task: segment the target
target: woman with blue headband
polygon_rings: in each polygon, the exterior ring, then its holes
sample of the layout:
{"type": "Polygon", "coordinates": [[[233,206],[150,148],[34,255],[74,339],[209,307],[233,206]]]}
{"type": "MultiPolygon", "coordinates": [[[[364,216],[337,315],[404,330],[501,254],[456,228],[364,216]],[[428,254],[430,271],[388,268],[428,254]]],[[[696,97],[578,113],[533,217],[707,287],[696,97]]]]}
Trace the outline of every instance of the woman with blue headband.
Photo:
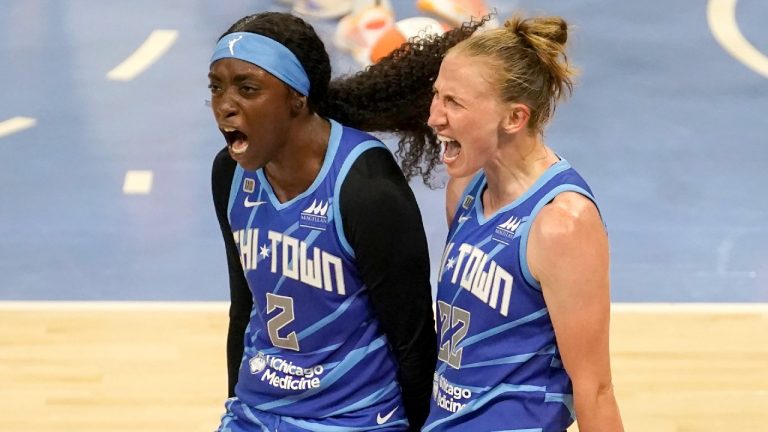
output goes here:
{"type": "Polygon", "coordinates": [[[209,74],[213,115],[227,145],[216,157],[213,167],[213,197],[227,252],[231,297],[228,355],[230,394],[219,431],[419,431],[427,415],[436,359],[436,340],[430,294],[428,253],[421,215],[405,177],[387,148],[374,137],[357,129],[399,133],[403,168],[407,176],[421,175],[426,181],[438,158],[439,147],[434,134],[426,124],[432,87],[444,50],[473,33],[480,23],[471,24],[441,37],[412,43],[375,66],[352,77],[330,82],[329,56],[313,28],[297,17],[280,13],[262,13],[240,19],[219,40],[211,60],[209,74]]]}

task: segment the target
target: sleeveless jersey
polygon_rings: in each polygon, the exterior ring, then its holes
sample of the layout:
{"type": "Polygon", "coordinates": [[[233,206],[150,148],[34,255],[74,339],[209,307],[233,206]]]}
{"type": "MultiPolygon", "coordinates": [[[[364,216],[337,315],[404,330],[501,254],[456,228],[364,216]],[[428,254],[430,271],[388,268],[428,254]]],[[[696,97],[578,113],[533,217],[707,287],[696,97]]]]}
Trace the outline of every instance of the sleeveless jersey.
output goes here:
{"type": "Polygon", "coordinates": [[[244,353],[235,392],[243,410],[253,409],[295,419],[297,425],[312,430],[311,424],[324,421],[355,430],[407,425],[396,378],[397,364],[371,307],[367,290],[360,278],[353,251],[344,234],[338,199],[342,182],[356,158],[367,149],[385,146],[372,136],[331,121],[331,132],[325,159],[317,178],[305,192],[283,204],[278,201],[262,170],[250,172],[237,167],[234,174],[228,207],[229,220],[254,304],[245,336],[244,353]]]}
{"type": "Polygon", "coordinates": [[[485,218],[481,198],[486,185],[485,173],[478,173],[462,195],[452,222],[440,266],[436,310],[438,327],[439,353],[434,379],[430,414],[423,431],[564,431],[574,420],[571,382],[561,362],[553,328],[539,283],[531,275],[525,257],[530,226],[540,209],[564,191],[577,191],[594,201],[587,183],[562,159],[547,170],[524,195],[485,218]]]}

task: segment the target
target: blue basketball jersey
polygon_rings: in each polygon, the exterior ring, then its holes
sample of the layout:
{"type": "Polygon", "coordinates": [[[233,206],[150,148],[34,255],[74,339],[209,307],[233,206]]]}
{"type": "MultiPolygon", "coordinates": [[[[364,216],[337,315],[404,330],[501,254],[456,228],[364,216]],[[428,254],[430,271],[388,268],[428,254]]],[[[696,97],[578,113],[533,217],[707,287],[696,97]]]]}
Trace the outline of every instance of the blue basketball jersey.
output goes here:
{"type": "Polygon", "coordinates": [[[540,286],[530,273],[526,260],[527,240],[531,224],[540,209],[564,191],[576,191],[594,200],[587,183],[562,159],[547,170],[524,195],[485,218],[481,197],[486,185],[486,176],[481,172],[473,179],[461,198],[451,225],[440,266],[436,308],[439,344],[439,358],[434,376],[433,393],[429,417],[422,431],[564,431],[574,420],[571,382],[561,362],[554,331],[540,286]]]}
{"type": "Polygon", "coordinates": [[[371,307],[368,293],[359,276],[354,253],[344,235],[338,199],[342,182],[356,158],[366,150],[384,145],[372,136],[331,121],[331,132],[325,160],[315,181],[304,193],[284,203],[278,201],[262,170],[251,172],[236,167],[228,207],[229,220],[254,303],[245,337],[245,347],[236,390],[240,411],[251,409],[289,418],[304,430],[337,430],[319,425],[336,425],[350,431],[378,429],[400,425],[403,431],[407,426],[396,375],[397,364],[371,307]]]}

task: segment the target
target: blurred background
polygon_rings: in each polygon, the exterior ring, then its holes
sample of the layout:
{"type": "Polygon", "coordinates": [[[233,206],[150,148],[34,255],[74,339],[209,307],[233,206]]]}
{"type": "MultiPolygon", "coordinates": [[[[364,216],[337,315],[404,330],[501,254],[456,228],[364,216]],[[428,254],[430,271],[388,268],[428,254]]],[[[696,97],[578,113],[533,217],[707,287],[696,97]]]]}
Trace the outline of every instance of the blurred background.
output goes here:
{"type": "MultiPolygon", "coordinates": [[[[0,300],[227,300],[228,291],[223,246],[211,203],[209,182],[211,159],[224,144],[206,104],[208,59],[218,37],[239,17],[259,10],[291,10],[291,5],[275,0],[190,1],[3,0],[0,6],[0,77],[6,84],[0,102],[0,300]],[[133,58],[122,73],[117,68],[133,58]]],[[[768,201],[762,197],[768,180],[765,115],[768,111],[768,33],[763,25],[768,14],[768,3],[750,0],[722,0],[674,2],[526,1],[486,1],[503,18],[514,12],[560,14],[574,26],[569,36],[571,59],[582,71],[572,99],[559,107],[545,141],[578,168],[592,185],[608,226],[612,249],[613,300],[620,302],[764,302],[768,300],[768,201]],[[717,40],[717,32],[723,33],[728,46],[717,40]]],[[[446,231],[442,213],[443,193],[414,181],[429,237],[433,262],[436,266],[446,231]]],[[[362,69],[361,55],[333,42],[340,19],[305,15],[325,40],[337,76],[362,69]]],[[[420,16],[451,26],[446,16],[419,8],[415,0],[390,2],[394,22],[420,16]]],[[[343,12],[345,2],[329,2],[343,12]]]]}
{"type": "MultiPolygon", "coordinates": [[[[162,0],[0,0],[0,203],[0,431],[48,432],[53,431],[210,431],[216,427],[226,393],[224,348],[227,320],[228,283],[224,248],[210,197],[210,166],[223,141],[207,104],[208,60],[219,36],[238,18],[261,10],[294,11],[312,23],[327,45],[336,77],[354,73],[410,35],[446,30],[476,10],[496,10],[500,21],[514,13],[563,15],[569,23],[570,60],[582,70],[572,98],[559,106],[545,137],[547,144],[577,168],[592,186],[608,228],[611,245],[613,309],[611,343],[615,387],[628,432],[763,431],[768,420],[768,206],[764,190],[768,182],[768,4],[763,0],[645,1],[637,2],[526,0],[162,0]]],[[[446,234],[442,191],[413,181],[428,235],[434,275],[446,234]]]]}

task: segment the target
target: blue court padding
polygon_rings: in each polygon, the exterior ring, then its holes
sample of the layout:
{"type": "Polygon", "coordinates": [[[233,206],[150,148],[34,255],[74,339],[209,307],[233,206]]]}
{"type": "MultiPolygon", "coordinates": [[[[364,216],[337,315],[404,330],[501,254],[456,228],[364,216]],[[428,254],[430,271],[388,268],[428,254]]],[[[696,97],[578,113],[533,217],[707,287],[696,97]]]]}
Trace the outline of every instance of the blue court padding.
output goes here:
{"type": "MultiPolygon", "coordinates": [[[[210,197],[210,165],[223,140],[206,105],[208,61],[217,38],[238,17],[261,10],[288,10],[284,4],[273,0],[170,0],[166,1],[4,0],[0,6],[0,206],[0,300],[227,300],[228,294],[224,249],[210,197]],[[153,30],[175,30],[178,36],[166,53],[131,81],[109,80],[106,74],[133,53],[153,30]],[[153,171],[152,192],[144,195],[124,195],[123,181],[128,170],[153,171]],[[14,132],[1,133],[6,121],[17,118],[34,119],[34,124],[14,132]]],[[[608,228],[611,243],[612,299],[621,302],[768,302],[768,141],[768,75],[754,69],[768,54],[768,3],[758,0],[739,0],[733,12],[738,33],[755,51],[752,66],[728,51],[715,37],[706,12],[723,0],[692,2],[592,2],[487,0],[504,18],[514,12],[562,14],[572,25],[570,59],[582,70],[573,97],[558,108],[545,141],[581,172],[593,188],[608,228]]],[[[442,190],[430,190],[415,180],[413,184],[422,209],[430,244],[433,270],[437,267],[446,232],[442,190]]],[[[358,64],[331,43],[336,20],[310,19],[326,42],[336,75],[355,72],[358,64]]],[[[422,14],[412,1],[393,0],[398,20],[422,14]]],[[[726,25],[727,14],[719,14],[713,23],[726,25]]]]}

